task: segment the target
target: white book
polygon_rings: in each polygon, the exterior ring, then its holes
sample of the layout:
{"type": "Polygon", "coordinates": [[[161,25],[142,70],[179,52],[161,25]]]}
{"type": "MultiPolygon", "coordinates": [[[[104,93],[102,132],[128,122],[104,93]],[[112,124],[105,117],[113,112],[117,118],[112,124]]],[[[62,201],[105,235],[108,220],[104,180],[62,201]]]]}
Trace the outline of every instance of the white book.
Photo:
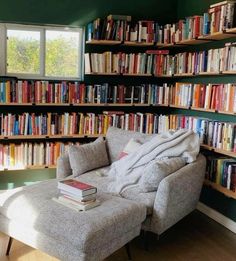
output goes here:
{"type": "Polygon", "coordinates": [[[86,205],[75,204],[67,201],[62,199],[63,198],[59,198],[53,197],[52,200],[67,207],[72,209],[76,211],[85,211],[93,208],[100,205],[100,202],[97,200],[90,204],[86,205]]]}
{"type": "Polygon", "coordinates": [[[90,54],[89,53],[85,53],[84,55],[85,61],[85,75],[87,73],[91,73],[92,72],[90,60],[90,54]]]}

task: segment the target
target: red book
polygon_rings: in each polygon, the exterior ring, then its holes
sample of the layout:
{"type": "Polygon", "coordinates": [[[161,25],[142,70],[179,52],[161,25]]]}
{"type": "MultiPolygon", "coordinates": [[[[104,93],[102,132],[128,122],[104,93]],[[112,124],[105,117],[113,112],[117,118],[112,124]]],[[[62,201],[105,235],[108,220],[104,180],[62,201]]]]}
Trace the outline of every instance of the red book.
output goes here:
{"type": "Polygon", "coordinates": [[[169,50],[147,50],[146,53],[149,54],[154,54],[161,55],[161,54],[165,55],[169,54],[169,50]]]}
{"type": "Polygon", "coordinates": [[[74,179],[68,179],[66,180],[58,181],[58,188],[64,191],[66,191],[82,197],[83,196],[84,196],[96,193],[97,192],[97,188],[93,186],[79,181],[74,179]]]}

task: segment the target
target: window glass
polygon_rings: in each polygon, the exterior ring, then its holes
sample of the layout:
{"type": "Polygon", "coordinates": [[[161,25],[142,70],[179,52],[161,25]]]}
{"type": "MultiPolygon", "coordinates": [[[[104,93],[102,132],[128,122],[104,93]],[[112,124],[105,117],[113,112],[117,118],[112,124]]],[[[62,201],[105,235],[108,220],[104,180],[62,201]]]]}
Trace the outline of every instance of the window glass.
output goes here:
{"type": "Polygon", "coordinates": [[[7,52],[6,56],[7,58],[7,73],[33,74],[40,74],[40,31],[20,30],[11,30],[7,29],[7,52]]]}
{"type": "Polygon", "coordinates": [[[79,45],[80,41],[78,32],[70,32],[50,30],[46,30],[46,41],[45,64],[45,76],[68,77],[78,77],[79,67],[79,63],[82,61],[79,61],[79,45]]]}

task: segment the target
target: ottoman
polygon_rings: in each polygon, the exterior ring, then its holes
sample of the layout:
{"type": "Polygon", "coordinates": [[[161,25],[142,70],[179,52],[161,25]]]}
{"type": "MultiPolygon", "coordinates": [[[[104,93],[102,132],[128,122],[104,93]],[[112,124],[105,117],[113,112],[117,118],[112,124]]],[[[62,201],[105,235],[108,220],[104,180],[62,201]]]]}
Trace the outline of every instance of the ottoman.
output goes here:
{"type": "Polygon", "coordinates": [[[84,212],[77,212],[52,200],[53,197],[57,196],[57,180],[49,180],[25,187],[0,192],[0,231],[24,243],[49,254],[50,255],[66,261],[85,260],[102,260],[123,246],[134,238],[139,235],[142,223],[146,217],[146,207],[139,203],[98,191],[98,198],[102,205],[84,212]]]}

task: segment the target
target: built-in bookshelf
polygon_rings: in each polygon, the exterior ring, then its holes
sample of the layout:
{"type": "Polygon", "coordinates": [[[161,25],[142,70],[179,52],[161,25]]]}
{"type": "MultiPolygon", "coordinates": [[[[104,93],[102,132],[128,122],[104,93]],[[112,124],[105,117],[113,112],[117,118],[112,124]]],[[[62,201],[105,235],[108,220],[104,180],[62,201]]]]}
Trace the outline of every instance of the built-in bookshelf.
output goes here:
{"type": "MultiPolygon", "coordinates": [[[[145,76],[145,82],[155,79],[167,82],[164,88],[150,86],[152,92],[148,90],[149,97],[147,105],[151,107],[158,106],[156,111],[158,115],[158,128],[155,133],[170,129],[183,128],[189,128],[199,133],[201,141],[201,149],[231,158],[236,158],[236,151],[234,146],[236,122],[233,118],[236,112],[236,102],[235,83],[231,80],[226,83],[225,77],[236,74],[235,65],[235,44],[231,38],[236,37],[236,25],[233,18],[234,4],[228,3],[212,5],[208,11],[202,15],[188,17],[175,23],[162,26],[154,21],[143,21],[131,22],[130,17],[108,17],[104,20],[98,19],[88,25],[88,31],[86,44],[89,48],[89,52],[85,54],[85,75],[103,76],[122,77],[123,81],[128,77],[145,76]],[[188,52],[183,52],[183,48],[190,46],[194,48],[199,45],[203,46],[206,42],[206,49],[202,51],[188,52]],[[106,46],[105,52],[99,53],[91,52],[92,46],[106,46]],[[171,115],[160,115],[159,108],[163,106],[169,109],[171,115]],[[183,82],[183,78],[197,78],[199,83],[194,83],[183,82]],[[214,84],[215,77],[222,77],[222,84],[214,84]],[[217,43],[223,47],[214,47],[209,49],[209,43],[217,43]],[[207,84],[200,81],[206,77],[212,78],[212,84],[209,79],[207,84]],[[222,115],[224,120],[215,120],[215,116],[222,115]],[[173,114],[175,110],[180,111],[182,115],[173,114]],[[109,45],[113,47],[111,52],[109,49],[109,45]],[[200,117],[195,116],[199,111],[200,117]],[[188,117],[183,114],[187,111],[188,117]],[[194,116],[189,116],[192,111],[194,116]],[[222,12],[219,20],[219,12],[222,12]],[[229,39],[230,43],[224,43],[229,39]],[[202,116],[205,112],[207,117],[202,116]]],[[[229,197],[236,198],[236,193],[223,185],[207,179],[205,183],[229,197]]]]}

